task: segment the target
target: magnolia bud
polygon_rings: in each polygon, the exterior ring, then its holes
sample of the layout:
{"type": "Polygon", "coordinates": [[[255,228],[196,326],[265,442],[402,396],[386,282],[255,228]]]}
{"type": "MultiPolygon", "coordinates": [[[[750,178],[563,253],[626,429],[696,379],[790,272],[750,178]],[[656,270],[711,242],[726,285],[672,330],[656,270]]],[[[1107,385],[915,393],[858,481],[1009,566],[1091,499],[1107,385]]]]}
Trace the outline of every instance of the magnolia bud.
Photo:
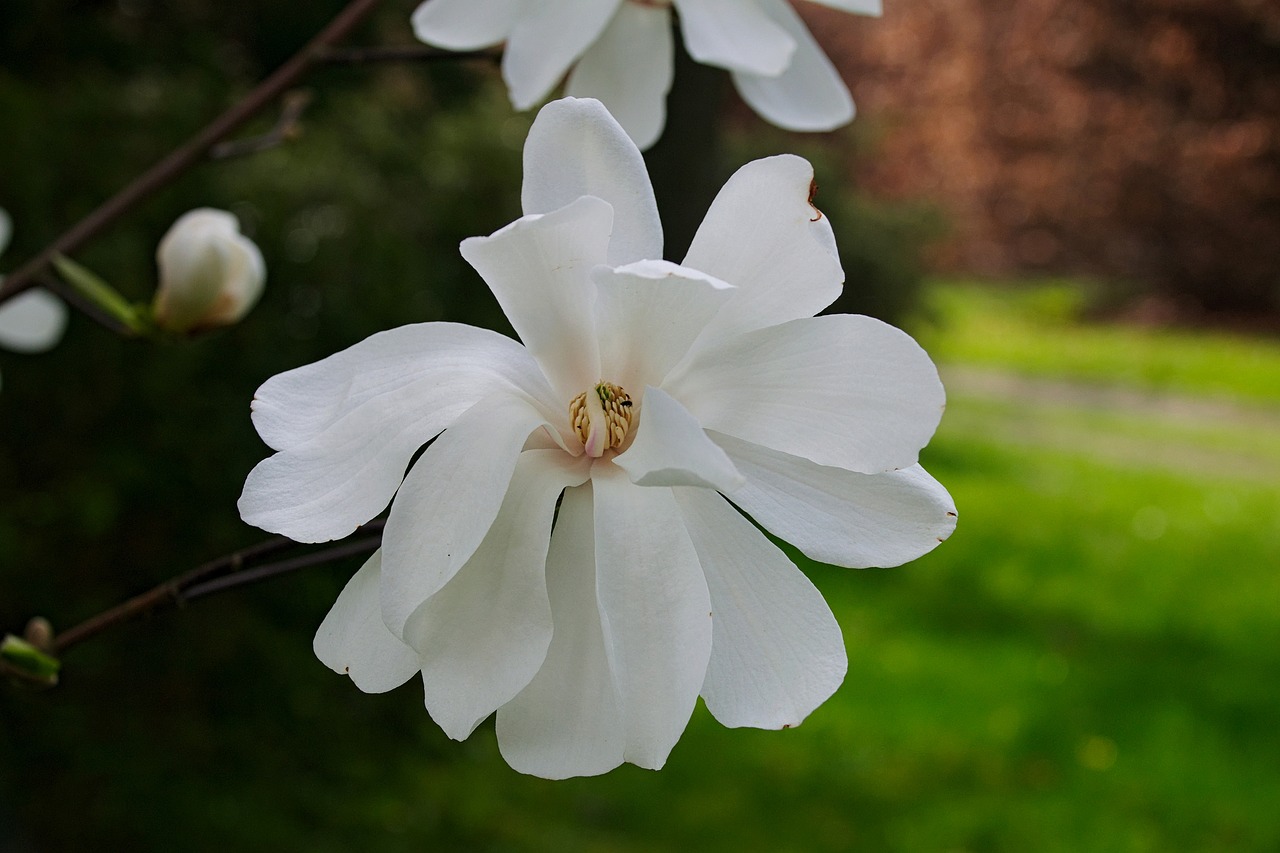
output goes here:
{"type": "Polygon", "coordinates": [[[175,332],[196,332],[237,322],[250,310],[260,297],[265,279],[265,265],[258,247],[240,233],[238,219],[228,212],[202,207],[186,213],[176,221],[159,243],[157,254],[160,282],[153,304],[153,315],[158,327],[175,332]]]}

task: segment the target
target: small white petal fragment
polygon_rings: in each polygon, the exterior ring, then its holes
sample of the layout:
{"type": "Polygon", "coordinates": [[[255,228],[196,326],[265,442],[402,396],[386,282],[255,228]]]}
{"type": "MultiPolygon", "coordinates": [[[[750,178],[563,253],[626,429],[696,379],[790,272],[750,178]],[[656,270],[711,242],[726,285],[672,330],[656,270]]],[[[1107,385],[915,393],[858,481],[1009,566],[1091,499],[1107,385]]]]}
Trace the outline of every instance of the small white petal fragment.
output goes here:
{"type": "Polygon", "coordinates": [[[405,627],[404,638],[420,655],[427,709],[434,720],[452,739],[465,740],[478,724],[527,686],[544,661],[552,635],[552,613],[547,591],[546,560],[557,500],[564,488],[579,485],[588,478],[589,462],[585,457],[571,457],[559,449],[525,451],[520,456],[499,513],[478,549],[457,574],[412,615],[405,627]]]}
{"type": "Polygon", "coordinates": [[[529,435],[545,423],[540,413],[524,399],[499,393],[473,406],[431,444],[410,470],[398,492],[384,531],[382,599],[383,617],[391,631],[403,637],[406,622],[419,606],[443,587],[474,554],[499,512],[522,448],[529,435]]]}
{"type": "Polygon", "coordinates": [[[158,326],[173,332],[192,332],[238,322],[259,300],[265,281],[265,264],[256,245],[240,233],[239,223],[234,215],[221,210],[202,208],[188,212],[178,219],[161,240],[156,252],[160,281],[153,303],[153,315],[158,326]]]}
{"type": "Polygon", "coordinates": [[[770,18],[754,0],[675,0],[685,44],[690,56],[699,62],[732,70],[772,76],[782,73],[789,66],[797,44],[786,30],[770,18]]]}
{"type": "Polygon", "coordinates": [[[950,536],[957,524],[956,507],[946,489],[918,465],[878,474],[863,474],[823,465],[714,432],[710,437],[723,448],[747,479],[746,485],[732,493],[732,500],[763,527],[815,560],[851,568],[898,566],[926,554],[950,536]]]}
{"type": "MultiPolygon", "coordinates": [[[[665,102],[674,77],[674,44],[669,6],[623,2],[613,19],[598,39],[583,55],[569,76],[565,92],[569,97],[597,99],[605,104],[621,126],[641,150],[647,149],[660,137],[665,122],[666,110],[665,102]]],[[[635,258],[628,257],[613,262],[618,263],[635,258]]]]}
{"type": "Polygon", "coordinates": [[[708,325],[699,343],[703,344],[794,319],[812,317],[839,297],[844,276],[836,252],[829,222],[811,203],[814,180],[813,168],[805,159],[791,155],[781,155],[754,161],[740,168],[721,189],[696,234],[683,264],[735,285],[736,295],[708,325]]]}
{"type": "Polygon", "coordinates": [[[882,0],[810,0],[812,2],[832,8],[847,12],[877,17],[882,15],[882,0]]]}
{"type": "Polygon", "coordinates": [[[634,484],[642,486],[694,486],[730,492],[744,484],[744,478],[723,450],[712,441],[685,407],[659,388],[647,387],[644,394],[640,425],[631,446],[613,461],[626,472],[634,484]]]}
{"type": "Polygon", "coordinates": [[[700,271],[659,260],[647,260],[617,268],[597,267],[591,275],[599,292],[595,304],[596,323],[600,341],[601,373],[626,388],[639,389],[647,385],[659,386],[673,368],[687,353],[704,328],[737,294],[733,287],[700,271]]]}
{"type": "Polygon", "coordinates": [[[595,327],[590,307],[596,297],[589,271],[605,262],[613,218],[609,203],[590,196],[579,198],[553,213],[526,216],[488,237],[466,239],[461,245],[462,256],[483,276],[516,331],[558,393],[567,398],[600,380],[595,327]]]}
{"type": "Polygon", "coordinates": [[[829,131],[849,123],[855,116],[854,103],[847,87],[837,71],[787,0],[754,0],[795,40],[796,50],[786,70],[779,75],[770,76],[734,71],[733,78],[736,88],[744,100],[765,119],[785,129],[795,131],[829,131]]]}
{"type": "Polygon", "coordinates": [[[567,98],[550,103],[539,112],[532,126],[523,153],[522,207],[526,215],[552,213],[584,196],[593,196],[609,203],[613,209],[613,226],[605,260],[611,267],[648,258],[662,258],[663,236],[654,193],[642,155],[623,129],[598,100],[567,98]]]}
{"type": "Polygon", "coordinates": [[[451,50],[473,50],[500,43],[505,40],[514,26],[523,5],[523,0],[427,0],[420,4],[412,15],[411,21],[416,37],[425,43],[451,50]]]}
{"type": "Polygon", "coordinates": [[[0,306],[0,347],[16,352],[34,354],[48,351],[60,341],[67,323],[67,308],[61,300],[41,288],[23,291],[0,306]]]}
{"type": "Polygon", "coordinates": [[[318,629],[313,642],[313,650],[320,661],[337,673],[349,675],[358,688],[367,693],[382,693],[398,687],[419,671],[419,659],[417,653],[388,630],[381,617],[379,591],[381,572],[381,552],[377,550],[348,582],[318,629]]]}
{"type": "Polygon", "coordinates": [[[718,495],[704,490],[678,489],[676,495],[707,580],[714,614],[712,652],[701,694],[709,710],[724,726],[775,729],[795,727],[835,692],[846,675],[847,659],[839,626],[819,591],[765,536],[718,495]]]}
{"type": "Polygon", "coordinates": [[[545,661],[527,687],[497,712],[496,730],[499,747],[504,759],[517,771],[551,779],[603,774],[623,763],[626,744],[626,724],[605,645],[597,592],[592,486],[566,489],[552,536],[547,561],[547,585],[555,627],[545,661]]]}
{"type": "Polygon", "coordinates": [[[592,473],[594,496],[598,596],[606,646],[626,721],[625,760],[651,770],[662,767],[689,720],[706,673],[712,638],[712,614],[706,583],[671,489],[636,489],[617,466],[597,463],[592,473]]]}
{"type": "Polygon", "coordinates": [[[666,383],[666,390],[683,402],[703,427],[826,465],[869,474],[915,465],[919,451],[933,434],[941,418],[945,397],[937,371],[925,352],[907,334],[880,321],[860,315],[829,315],[797,320],[752,332],[697,352],[685,371],[666,383]]]}
{"type": "Polygon", "coordinates": [[[520,16],[511,31],[501,69],[513,104],[517,110],[528,109],[544,98],[560,81],[571,66],[600,35],[623,0],[537,0],[538,9],[520,16]]]}

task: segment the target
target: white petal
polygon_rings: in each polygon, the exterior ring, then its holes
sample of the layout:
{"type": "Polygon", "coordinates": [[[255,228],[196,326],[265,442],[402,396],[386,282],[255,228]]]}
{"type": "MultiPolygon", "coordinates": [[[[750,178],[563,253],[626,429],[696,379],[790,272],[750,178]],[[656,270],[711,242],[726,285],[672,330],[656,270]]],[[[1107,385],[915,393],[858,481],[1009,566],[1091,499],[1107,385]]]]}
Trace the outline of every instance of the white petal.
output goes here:
{"type": "Polygon", "coordinates": [[[373,554],[347,584],[318,629],[313,642],[313,650],[320,661],[338,673],[349,675],[358,688],[367,693],[382,693],[398,687],[419,671],[419,659],[417,653],[388,630],[381,617],[379,591],[381,560],[379,551],[373,554]]]}
{"type": "Polygon", "coordinates": [[[782,73],[787,67],[796,48],[796,41],[765,12],[755,0],[675,0],[685,44],[690,56],[698,62],[733,70],[773,76],[782,73]]]}
{"type": "Polygon", "coordinates": [[[929,552],[951,535],[956,525],[956,508],[947,491],[919,465],[878,474],[861,474],[838,468],[819,466],[807,460],[765,448],[715,432],[710,436],[722,447],[747,479],[746,485],[733,492],[730,498],[764,528],[797,548],[814,560],[852,568],[898,566],[929,552]]]}
{"type": "Polygon", "coordinates": [[[674,77],[674,45],[669,7],[624,2],[601,36],[583,55],[571,73],[566,86],[566,95],[578,98],[594,98],[600,100],[641,150],[649,148],[660,136],[665,122],[665,101],[674,77]]]}
{"type": "Polygon", "coordinates": [[[659,386],[671,370],[686,354],[705,327],[736,294],[733,287],[700,271],[659,260],[638,262],[618,268],[599,267],[591,274],[598,291],[595,306],[596,322],[600,343],[600,376],[633,392],[647,385],[659,386]]]}
{"type": "Polygon", "coordinates": [[[565,403],[600,379],[594,312],[595,288],[590,279],[590,270],[605,262],[612,217],[610,205],[596,197],[581,197],[553,213],[526,216],[490,236],[466,239],[461,245],[461,253],[486,281],[518,335],[537,361],[565,403]]]}
{"type": "Polygon", "coordinates": [[[853,100],[838,72],[809,32],[798,15],[786,0],[756,0],[771,17],[791,34],[797,46],[790,63],[784,72],[774,77],[735,71],[732,78],[743,99],[766,120],[785,129],[795,131],[829,131],[853,121],[855,112],[853,100]]]}
{"type": "Polygon", "coordinates": [[[935,366],[917,343],[902,331],[872,318],[858,315],[830,315],[797,320],[749,333],[697,352],[685,371],[668,380],[665,389],[682,402],[704,427],[825,465],[873,474],[913,465],[940,421],[945,397],[935,366]]]}
{"type": "Polygon", "coordinates": [[[447,412],[447,422],[423,438],[424,442],[480,399],[502,389],[517,390],[559,407],[537,364],[523,346],[503,335],[461,324],[437,322],[408,325],[380,332],[332,356],[269,378],[255,393],[251,408],[254,427],[272,449],[285,449],[305,444],[359,410],[370,408],[369,421],[385,427],[401,412],[414,408],[416,419],[435,412],[447,412]]]}
{"type": "Polygon", "coordinates": [[[729,492],[744,484],[744,479],[724,452],[705,433],[687,409],[660,389],[646,386],[636,436],[629,448],[614,459],[615,463],[626,471],[633,483],[642,486],[696,486],[729,492]]]}
{"type": "Polygon", "coordinates": [[[702,343],[818,313],[837,299],[844,279],[828,221],[809,203],[814,173],[809,162],[793,155],[781,155],[748,163],[734,174],[719,193],[697,233],[683,264],[731,283],[739,289],[728,305],[715,317],[704,334],[702,343]]]}
{"type": "Polygon", "coordinates": [[[383,535],[382,611],[388,627],[402,638],[407,620],[420,605],[441,589],[472,556],[496,518],[526,438],[545,421],[535,408],[519,397],[499,393],[474,405],[431,444],[410,470],[396,496],[383,535]]]}
{"type": "Polygon", "coordinates": [[[537,399],[543,416],[564,434],[571,429],[536,363],[519,343],[494,333],[456,324],[435,323],[407,326],[383,332],[321,361],[272,377],[258,391],[253,404],[254,423],[264,440],[282,451],[258,464],[248,477],[238,505],[244,521],[303,542],[322,541],[343,537],[384,509],[397,489],[413,454],[480,399],[501,392],[537,399]]]}
{"type": "Polygon", "coordinates": [[[676,493],[710,590],[714,619],[712,652],[701,694],[710,712],[726,727],[793,728],[836,691],[846,674],[847,659],[839,626],[819,591],[777,547],[718,495],[702,490],[678,489],[676,493]]]}
{"type": "Polygon", "coordinates": [[[481,721],[511,699],[528,684],[543,663],[552,635],[552,614],[547,592],[546,560],[556,502],[564,488],[586,481],[591,461],[585,457],[574,458],[558,449],[522,452],[499,513],[474,555],[441,590],[426,601],[405,625],[404,637],[421,658],[427,710],[450,738],[465,739],[481,721]]]}
{"type": "Polygon", "coordinates": [[[0,347],[20,353],[39,353],[49,350],[61,340],[67,321],[67,308],[60,299],[41,289],[32,289],[23,292],[0,305],[0,347]]]}
{"type": "Polygon", "coordinates": [[[511,31],[524,4],[522,0],[427,0],[417,7],[412,16],[411,21],[416,37],[425,43],[452,50],[474,50],[504,41],[511,31]]]}
{"type": "Polygon", "coordinates": [[[626,743],[625,719],[607,655],[597,595],[592,488],[590,484],[565,491],[547,557],[547,584],[555,627],[544,664],[527,687],[497,712],[496,735],[503,758],[517,771],[554,779],[602,774],[623,763],[626,743]]]}
{"type": "Polygon", "coordinates": [[[540,111],[529,132],[523,155],[522,203],[525,214],[552,213],[585,195],[606,200],[613,208],[613,231],[607,254],[607,264],[615,266],[643,259],[662,257],[663,235],[655,198],[645,163],[635,144],[600,102],[588,99],[567,98],[550,103],[540,111]]]}
{"type": "Polygon", "coordinates": [[[872,16],[882,16],[882,0],[811,0],[811,2],[848,12],[872,16]]]}
{"type": "Polygon", "coordinates": [[[606,646],[626,721],[626,761],[651,769],[660,769],[686,726],[705,676],[712,640],[711,606],[705,580],[671,489],[637,487],[629,482],[621,468],[597,463],[592,473],[595,509],[597,584],[606,646]]]}
{"type": "Polygon", "coordinates": [[[528,109],[546,96],[562,78],[569,68],[600,35],[623,0],[537,0],[537,8],[521,16],[510,33],[502,65],[503,76],[507,84],[513,105],[519,110],[528,109]]]}
{"type": "Polygon", "coordinates": [[[222,326],[234,324],[244,317],[258,302],[264,289],[266,276],[265,262],[259,248],[248,238],[238,234],[226,247],[226,273],[219,296],[202,320],[202,325],[213,326],[222,326]]]}

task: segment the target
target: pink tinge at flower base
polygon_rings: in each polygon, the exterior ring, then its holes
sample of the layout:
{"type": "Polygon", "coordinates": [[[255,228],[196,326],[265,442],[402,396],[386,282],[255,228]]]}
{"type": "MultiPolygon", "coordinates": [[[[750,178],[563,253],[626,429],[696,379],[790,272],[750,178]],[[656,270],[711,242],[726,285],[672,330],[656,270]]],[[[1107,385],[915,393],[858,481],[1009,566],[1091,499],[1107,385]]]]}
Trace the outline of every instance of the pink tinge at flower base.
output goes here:
{"type": "MultiPolygon", "coordinates": [[[[539,103],[567,76],[566,95],[600,99],[643,150],[660,137],[665,123],[665,98],[672,84],[674,55],[672,9],[678,14],[685,47],[696,61],[728,70],[742,98],[765,119],[788,130],[827,131],[848,123],[855,115],[850,92],[788,0],[427,0],[413,14],[412,25],[419,40],[451,50],[474,50],[506,42],[501,68],[515,108],[525,110],[539,103]]],[[[864,15],[881,15],[881,0],[812,0],[822,5],[864,15]]]]}
{"type": "Polygon", "coordinates": [[[421,672],[427,711],[452,738],[464,739],[494,711],[500,752],[516,770],[551,778],[598,774],[624,763],[662,767],[700,697],[725,726],[795,727],[839,687],[847,667],[840,629],[819,592],[745,515],[815,559],[851,567],[899,565],[932,549],[955,528],[955,508],[946,491],[916,463],[941,416],[944,394],[931,360],[909,336],[870,317],[814,316],[839,294],[843,277],[828,224],[808,203],[813,170],[803,159],[785,155],[749,163],[730,179],[710,209],[682,266],[661,260],[663,235],[640,151],[598,101],[565,99],[542,109],[525,144],[524,217],[490,236],[465,240],[461,252],[492,290],[522,341],[454,323],[424,323],[381,332],[342,352],[267,380],[252,403],[255,427],[276,452],[250,473],[239,506],[245,521],[299,540],[317,542],[345,536],[392,504],[381,548],[348,583],[314,638],[318,658],[368,692],[388,691],[421,672]]]}

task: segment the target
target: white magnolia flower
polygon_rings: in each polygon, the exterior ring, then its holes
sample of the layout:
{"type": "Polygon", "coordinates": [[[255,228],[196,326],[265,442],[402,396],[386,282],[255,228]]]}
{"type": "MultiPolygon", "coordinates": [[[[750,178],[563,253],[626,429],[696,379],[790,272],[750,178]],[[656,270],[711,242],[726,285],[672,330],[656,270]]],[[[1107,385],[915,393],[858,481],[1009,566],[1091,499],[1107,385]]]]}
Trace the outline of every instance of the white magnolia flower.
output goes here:
{"type": "MultiPolygon", "coordinates": [[[[648,148],[661,134],[665,121],[665,99],[673,80],[672,4],[678,12],[686,50],[697,61],[729,70],[741,97],[766,120],[789,130],[826,131],[850,122],[855,114],[849,91],[788,0],[473,0],[424,0],[411,18],[417,38],[429,44],[452,50],[474,50],[506,41],[502,69],[514,106],[523,111],[543,100],[570,69],[566,95],[601,99],[641,148],[648,148]]],[[[881,15],[882,0],[813,0],[823,5],[865,15],[881,15]]]]}
{"type": "MultiPolygon", "coordinates": [[[[0,347],[20,353],[37,353],[47,351],[57,344],[64,332],[67,320],[67,312],[64,303],[43,289],[29,289],[0,305],[0,347]]],[[[12,222],[6,211],[0,208],[0,255],[7,248],[12,232],[12,222]]]]}
{"type": "Polygon", "coordinates": [[[158,245],[157,259],[160,281],[153,303],[153,316],[160,327],[177,333],[195,332],[236,323],[257,303],[264,287],[265,265],[258,247],[240,232],[238,219],[229,212],[201,207],[184,214],[171,226],[158,245]]]}
{"type": "Polygon", "coordinates": [[[427,710],[451,738],[464,739],[495,710],[501,754],[517,770],[553,778],[602,773],[623,762],[660,768],[686,725],[698,696],[724,725],[781,728],[797,725],[841,684],[847,663],[839,626],[814,586],[737,508],[814,559],[847,566],[896,565],[927,552],[950,534],[956,520],[950,497],[915,461],[939,421],[945,398],[935,368],[920,347],[900,330],[861,315],[812,316],[839,295],[843,276],[827,221],[808,203],[813,169],[794,155],[756,161],[739,170],[715,200],[682,266],[663,261],[658,213],[640,152],[597,101],[567,99],[542,109],[524,151],[523,217],[489,237],[465,240],[461,252],[488,284],[522,340],[452,323],[425,323],[385,331],[322,361],[275,376],[260,387],[253,404],[254,426],[277,452],[250,473],[239,506],[245,521],[305,542],[344,537],[392,503],[381,549],[348,583],[314,638],[319,659],[369,693],[386,691],[422,672],[427,710]]]}

